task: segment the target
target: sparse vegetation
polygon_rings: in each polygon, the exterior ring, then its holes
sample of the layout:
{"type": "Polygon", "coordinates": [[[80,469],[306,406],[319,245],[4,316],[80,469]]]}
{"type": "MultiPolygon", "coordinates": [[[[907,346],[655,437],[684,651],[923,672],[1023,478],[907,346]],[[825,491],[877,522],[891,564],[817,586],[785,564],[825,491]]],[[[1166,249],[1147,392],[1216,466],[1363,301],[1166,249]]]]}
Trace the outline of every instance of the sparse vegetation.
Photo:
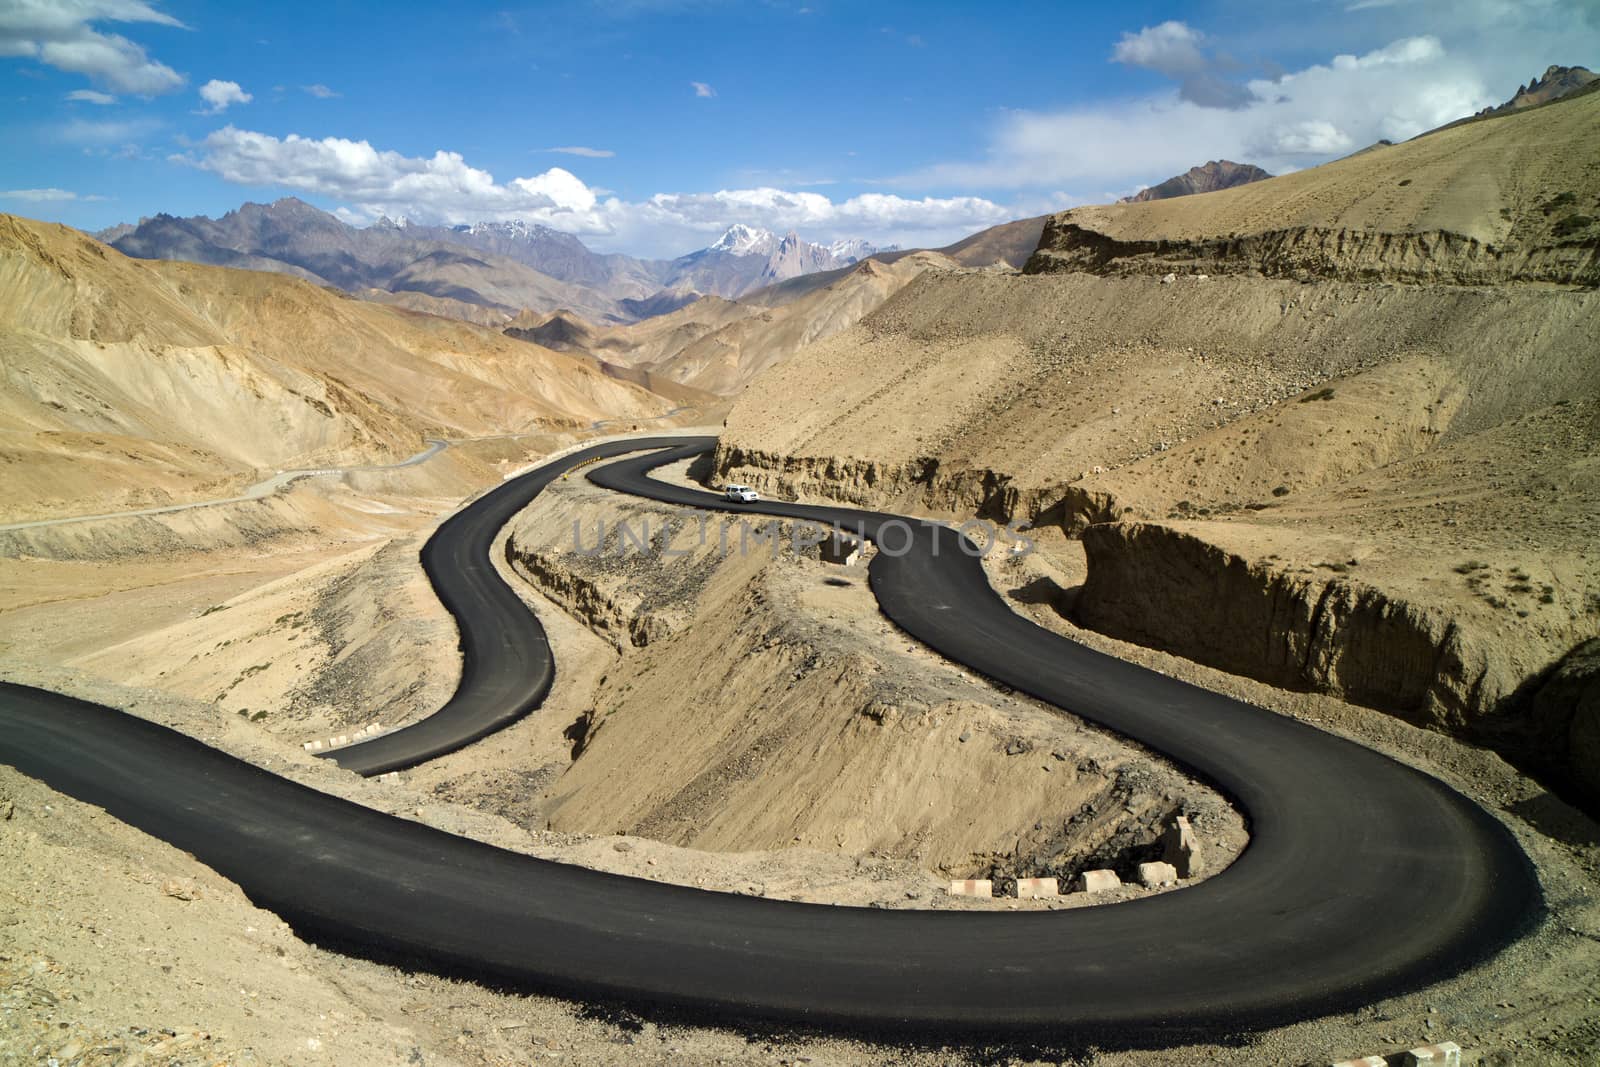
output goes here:
{"type": "Polygon", "coordinates": [[[1594,225],[1596,221],[1595,217],[1579,214],[1573,214],[1565,217],[1558,221],[1552,229],[1553,235],[1559,238],[1569,237],[1580,233],[1594,225]]]}
{"type": "Polygon", "coordinates": [[[1307,395],[1300,399],[1300,403],[1306,403],[1314,401],[1325,401],[1334,399],[1336,394],[1333,387],[1325,387],[1315,392],[1307,395]]]}

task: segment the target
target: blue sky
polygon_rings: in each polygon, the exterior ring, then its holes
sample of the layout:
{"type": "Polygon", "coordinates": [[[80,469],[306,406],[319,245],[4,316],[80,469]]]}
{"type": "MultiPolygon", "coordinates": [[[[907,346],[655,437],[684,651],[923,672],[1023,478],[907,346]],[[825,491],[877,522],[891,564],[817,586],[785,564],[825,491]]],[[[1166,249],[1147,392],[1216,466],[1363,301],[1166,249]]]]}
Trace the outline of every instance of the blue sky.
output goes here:
{"type": "Polygon", "coordinates": [[[294,194],[361,225],[384,213],[438,223],[521,217],[578,233],[594,248],[666,256],[704,245],[732,222],[790,229],[816,240],[858,236],[881,243],[938,244],[1004,219],[1114,198],[1214,157],[1257,163],[1277,173],[1313,165],[1386,137],[1397,140],[1502,99],[1550,63],[1600,65],[1600,15],[1593,0],[1226,0],[1121,4],[668,0],[517,4],[200,3],[195,0],[0,0],[0,210],[94,229],[158,212],[217,215],[244,202],[294,194]]]}

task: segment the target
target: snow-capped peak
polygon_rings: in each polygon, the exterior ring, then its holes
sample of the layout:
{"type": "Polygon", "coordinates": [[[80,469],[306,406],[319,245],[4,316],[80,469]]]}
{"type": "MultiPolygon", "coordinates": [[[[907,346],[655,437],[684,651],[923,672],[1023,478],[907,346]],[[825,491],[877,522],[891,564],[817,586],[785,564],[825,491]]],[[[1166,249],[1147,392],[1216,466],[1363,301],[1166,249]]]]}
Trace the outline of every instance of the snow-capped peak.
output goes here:
{"type": "Polygon", "coordinates": [[[741,224],[733,224],[709,249],[737,255],[746,255],[755,254],[770,255],[779,243],[776,235],[765,229],[751,227],[741,224]]]}

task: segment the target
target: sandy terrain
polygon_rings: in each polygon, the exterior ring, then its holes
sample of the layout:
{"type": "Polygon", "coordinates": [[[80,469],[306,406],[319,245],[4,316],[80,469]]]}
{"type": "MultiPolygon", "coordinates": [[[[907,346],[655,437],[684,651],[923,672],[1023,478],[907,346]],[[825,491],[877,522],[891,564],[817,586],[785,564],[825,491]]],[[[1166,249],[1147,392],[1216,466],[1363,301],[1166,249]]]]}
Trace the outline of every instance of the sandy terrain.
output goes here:
{"type": "Polygon", "coordinates": [[[0,506],[0,521],[97,513],[222,495],[287,468],[395,462],[424,449],[423,438],[579,428],[601,418],[656,417],[676,406],[666,399],[608,376],[591,364],[464,323],[392,309],[327,291],[284,276],[193,265],[131,260],[72,229],[5,216],[0,217],[0,370],[0,463],[7,472],[8,497],[0,506]]]}
{"type": "MultiPolygon", "coordinates": [[[[12,1008],[0,1040],[0,1057],[30,1063],[65,1050],[60,1062],[112,1062],[143,1048],[150,1063],[631,1063],[635,1062],[820,1063],[1074,1062],[1104,1064],[1225,1062],[1242,1051],[1186,1046],[1159,1053],[1100,1050],[892,1050],[854,1042],[758,1032],[708,1030],[486,989],[348,957],[303,943],[203,865],[11,772],[1,773],[0,846],[27,858],[2,864],[0,1008],[12,1008]]],[[[627,873],[722,889],[889,906],[950,906],[926,865],[827,841],[770,852],[710,854],[631,835],[543,830],[541,792],[559,784],[572,747],[565,728],[589,716],[597,690],[616,701],[607,726],[590,739],[597,769],[613,765],[603,746],[650,736],[650,679],[670,671],[669,653],[695,654],[682,628],[619,655],[616,638],[539,600],[563,668],[547,711],[477,746],[404,775],[398,784],[364,781],[305,755],[297,744],[318,721],[244,716],[197,684],[198,700],[157,689],[115,686],[64,660],[135,638],[146,622],[121,611],[93,611],[94,589],[84,587],[73,611],[54,617],[37,588],[18,628],[4,612],[6,634],[27,633],[25,646],[6,650],[6,674],[105,701],[170,724],[318,788],[507,847],[627,873]]],[[[1493,965],[1415,997],[1252,1037],[1241,1050],[1254,1061],[1294,1062],[1403,1047],[1429,1037],[1448,1036],[1499,1056],[1477,1062],[1557,1063],[1592,1040],[1592,980],[1600,931],[1600,855],[1592,825],[1575,818],[1488,754],[1323,696],[1294,696],[1087,633],[1092,643],[1357,736],[1428,768],[1505,811],[1542,870],[1553,910],[1539,933],[1493,965]]],[[[717,596],[759,594],[786,624],[777,662],[788,668],[797,649],[876,660],[875,678],[898,689],[878,730],[899,729],[915,745],[916,717],[965,715],[976,727],[961,749],[1018,736],[1072,743],[1074,753],[1115,751],[1121,744],[986,687],[882,633],[859,585],[834,586],[814,560],[715,566],[704,585],[680,583],[683,612],[713,607],[717,596]]],[[[216,603],[252,641],[285,640],[273,624],[288,574],[303,573],[296,602],[347,627],[347,642],[385,629],[349,610],[350,596],[401,629],[449,627],[437,607],[414,599],[391,556],[408,555],[422,529],[372,545],[317,551],[267,540],[252,550],[146,560],[123,576],[121,598],[144,585],[179,630],[216,603]]],[[[1039,577],[1080,585],[1065,545],[997,568],[996,583],[1043,623],[1068,628],[1050,605],[1026,603],[1039,577]]],[[[449,641],[424,641],[391,658],[377,674],[436,687],[450,678],[449,641]]],[[[556,525],[598,492],[577,481],[562,483],[553,517],[525,516],[517,530],[556,525]]],[[[94,576],[100,564],[56,561],[56,574],[94,576]]],[[[231,679],[233,663],[216,661],[213,681],[231,679]]],[[[182,664],[190,650],[175,640],[167,661],[182,664]]],[[[328,674],[319,658],[304,673],[328,674]]]]}

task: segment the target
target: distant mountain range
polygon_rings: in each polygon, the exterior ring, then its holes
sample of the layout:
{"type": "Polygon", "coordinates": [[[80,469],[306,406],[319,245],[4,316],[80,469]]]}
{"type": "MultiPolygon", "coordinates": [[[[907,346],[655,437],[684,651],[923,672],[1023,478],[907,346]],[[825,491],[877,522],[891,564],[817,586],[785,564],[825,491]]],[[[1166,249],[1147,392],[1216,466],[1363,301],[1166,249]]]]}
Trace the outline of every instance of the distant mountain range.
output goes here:
{"type": "Polygon", "coordinates": [[[626,323],[669,312],[705,294],[733,299],[779,281],[849,266],[881,250],[860,239],[823,245],[742,225],[733,226],[712,245],[670,261],[592,252],[578,237],[541,225],[512,220],[441,228],[385,218],[360,229],[291,196],[268,204],[248,203],[218,219],[159,215],[95,235],[128,255],[285,273],[388,303],[478,321],[509,320],[524,308],[540,312],[566,307],[597,323],[626,323]]]}
{"type": "Polygon", "coordinates": [[[1270,178],[1270,173],[1255,165],[1238,163],[1226,160],[1220,160],[1193,167],[1185,173],[1168,179],[1119,201],[1123,203],[1138,203],[1216,191],[1270,178]]]}

